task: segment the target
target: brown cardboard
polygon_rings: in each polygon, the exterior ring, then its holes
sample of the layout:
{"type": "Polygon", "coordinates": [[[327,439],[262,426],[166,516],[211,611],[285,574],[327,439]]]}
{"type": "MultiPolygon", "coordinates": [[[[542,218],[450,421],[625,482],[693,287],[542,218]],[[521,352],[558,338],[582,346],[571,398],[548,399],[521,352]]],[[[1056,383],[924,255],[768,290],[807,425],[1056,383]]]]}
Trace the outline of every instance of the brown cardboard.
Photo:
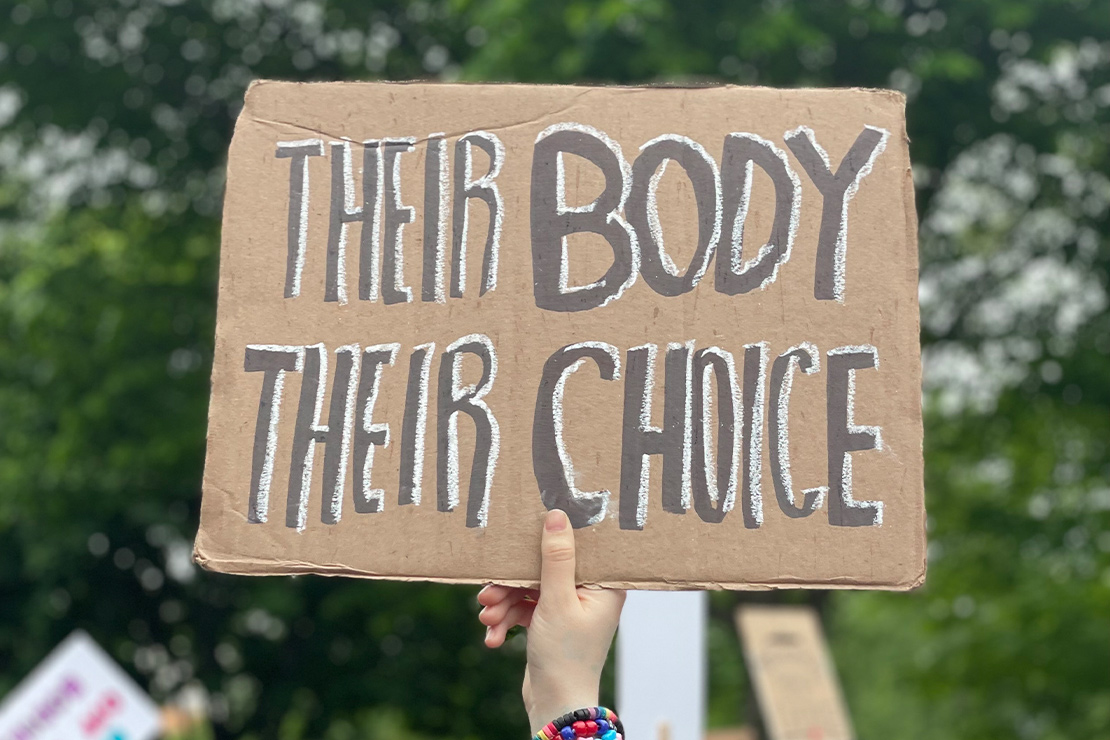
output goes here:
{"type": "Polygon", "coordinates": [[[536,583],[541,519],[547,505],[569,509],[577,530],[579,579],[585,584],[642,588],[912,588],[924,579],[925,560],[915,215],[902,95],[887,91],[742,88],[597,88],[548,86],[258,82],[248,91],[229,154],[207,459],[196,560],[208,569],[241,574],[309,573],[452,582],[536,583]],[[786,455],[779,455],[779,397],[788,397],[786,455]],[[795,497],[777,493],[775,470],[788,462],[795,497]],[[699,446],[706,430],[717,475],[716,491],[699,446]],[[700,377],[709,379],[708,426],[701,425],[700,377]],[[652,403],[647,430],[639,434],[643,386],[652,403]],[[652,383],[645,383],[648,345],[657,346],[652,383]],[[650,457],[641,498],[640,454],[666,448],[650,457]],[[737,450],[731,511],[728,461],[737,450]],[[661,231],[665,257],[652,247],[661,231]],[[370,482],[361,477],[371,450],[370,482]],[[278,421],[270,412],[281,389],[278,421]],[[732,247],[743,223],[740,254],[732,247]]]}
{"type": "Polygon", "coordinates": [[[854,740],[854,734],[817,613],[809,606],[747,605],[736,610],[736,625],[741,638],[747,668],[753,684],[768,740],[854,740]]]}

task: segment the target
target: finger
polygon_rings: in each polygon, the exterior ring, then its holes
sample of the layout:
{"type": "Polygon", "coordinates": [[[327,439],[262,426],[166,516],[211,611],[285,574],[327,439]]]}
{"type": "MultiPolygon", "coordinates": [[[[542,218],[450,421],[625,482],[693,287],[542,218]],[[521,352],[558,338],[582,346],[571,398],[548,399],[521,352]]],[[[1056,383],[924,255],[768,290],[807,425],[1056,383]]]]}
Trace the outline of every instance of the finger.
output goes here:
{"type": "Polygon", "coordinates": [[[479,614],[479,621],[483,624],[490,626],[502,621],[510,608],[523,600],[526,594],[522,589],[510,594],[500,601],[494,604],[484,607],[479,614]]]}
{"type": "Polygon", "coordinates": [[[498,603],[511,594],[519,589],[507,586],[494,584],[489,584],[481,589],[477,596],[478,603],[484,606],[488,606],[498,603]]]}
{"type": "Polygon", "coordinates": [[[575,585],[575,546],[573,530],[566,514],[556,509],[548,512],[544,524],[541,547],[542,556],[540,586],[541,599],[546,603],[549,599],[557,606],[561,605],[578,604],[575,585]]]}
{"type": "Polygon", "coordinates": [[[530,625],[536,605],[530,602],[521,601],[510,608],[503,620],[487,628],[485,643],[488,647],[493,648],[501,646],[505,641],[508,631],[513,627],[519,625],[526,627],[530,625]]]}

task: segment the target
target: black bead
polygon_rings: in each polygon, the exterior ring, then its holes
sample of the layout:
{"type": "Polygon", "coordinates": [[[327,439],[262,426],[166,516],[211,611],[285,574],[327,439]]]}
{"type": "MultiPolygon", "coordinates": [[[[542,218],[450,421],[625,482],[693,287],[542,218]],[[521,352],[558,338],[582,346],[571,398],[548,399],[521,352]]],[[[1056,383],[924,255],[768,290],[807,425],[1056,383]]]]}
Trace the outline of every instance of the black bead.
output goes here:
{"type": "Polygon", "coordinates": [[[584,721],[589,719],[589,713],[588,709],[578,709],[573,712],[574,718],[579,721],[584,721]]]}

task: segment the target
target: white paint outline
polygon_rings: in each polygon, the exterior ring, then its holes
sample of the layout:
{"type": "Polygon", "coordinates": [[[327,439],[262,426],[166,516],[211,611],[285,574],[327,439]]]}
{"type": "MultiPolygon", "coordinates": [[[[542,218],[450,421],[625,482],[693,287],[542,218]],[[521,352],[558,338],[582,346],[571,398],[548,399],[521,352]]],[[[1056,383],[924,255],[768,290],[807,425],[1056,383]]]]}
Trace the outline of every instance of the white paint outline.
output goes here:
{"type": "MultiPolygon", "coordinates": [[[[842,500],[845,506],[851,508],[872,510],[875,514],[873,526],[881,527],[883,522],[884,501],[858,501],[853,497],[852,459],[851,452],[845,452],[843,456],[842,469],[842,500]]],[[[855,387],[855,376],[857,369],[850,367],[847,371],[848,381],[846,407],[848,433],[870,435],[874,441],[876,451],[884,450],[880,426],[856,425],[854,415],[855,387]]],[[[828,350],[828,356],[846,354],[865,353],[870,354],[873,359],[872,369],[879,369],[878,349],[872,345],[847,345],[828,350]]]]}
{"type": "MultiPolygon", "coordinates": [[[[738,384],[734,356],[729,352],[714,345],[699,351],[701,355],[718,357],[725,363],[730,384],[733,409],[733,427],[730,475],[721,511],[726,514],[733,509],[739,484],[739,468],[741,456],[742,422],[742,386],[738,384]],[[737,430],[737,421],[741,422],[737,430]]],[[[707,489],[711,504],[716,505],[720,499],[716,466],[716,451],[713,445],[713,403],[714,397],[709,378],[717,377],[712,364],[707,363],[702,369],[702,411],[703,463],[706,473],[707,489]]],[[[716,393],[720,394],[720,387],[716,386],[716,393]]]]}
{"type": "Polygon", "coordinates": [[[429,389],[431,366],[434,358],[436,345],[434,341],[414,346],[413,354],[422,350],[424,354],[421,365],[417,395],[416,424],[414,444],[414,453],[411,496],[412,505],[417,506],[421,505],[427,422],[429,399],[429,389]]]}
{"type": "Polygon", "coordinates": [[[685,342],[669,342],[667,348],[668,353],[673,350],[686,350],[684,398],[683,440],[682,451],[682,485],[680,497],[680,503],[684,511],[688,511],[692,505],[692,459],[693,437],[692,411],[693,395],[693,360],[695,341],[689,340],[685,342]]]}
{"type": "MultiPolygon", "coordinates": [[[[708,164],[713,174],[715,201],[714,226],[701,264],[696,266],[692,279],[693,286],[697,286],[706,273],[713,257],[720,243],[723,217],[723,194],[720,170],[714,158],[697,142],[685,136],[674,134],[662,134],[640,146],[640,152],[655,144],[662,142],[673,142],[690,148],[708,164]]],[[[673,277],[682,277],[681,273],[665,249],[661,222],[658,210],[657,190],[671,158],[667,156],[650,178],[646,198],[646,211],[652,243],[651,248],[655,250],[665,271],[673,277]]],[[[691,177],[691,186],[695,185],[691,177]]],[[[689,173],[683,168],[689,178],[689,173]]]]}
{"type": "Polygon", "coordinates": [[[298,148],[310,146],[316,146],[318,150],[315,155],[308,155],[302,158],[302,173],[301,210],[299,215],[298,230],[298,241],[291,297],[298,297],[300,293],[302,275],[306,258],[308,230],[309,198],[309,179],[308,156],[324,156],[324,143],[322,139],[315,138],[301,140],[276,142],[277,150],[298,148]]]}
{"type": "MultiPolygon", "coordinates": [[[[562,370],[556,382],[552,397],[552,415],[556,449],[568,487],[571,499],[579,501],[601,501],[600,511],[586,521],[587,526],[598,523],[606,517],[612,493],[607,488],[589,492],[578,490],[577,483],[578,474],[575,470],[563,437],[564,426],[563,405],[566,384],[570,376],[574,373],[586,362],[586,358],[581,358],[562,370]]],[[[610,357],[614,364],[613,380],[620,379],[621,366],[619,350],[611,344],[595,341],[586,341],[568,345],[563,351],[568,352],[578,349],[589,348],[602,350],[610,357]]]]}
{"type": "MultiPolygon", "coordinates": [[[[430,154],[433,145],[438,149],[439,165],[437,176],[439,191],[439,207],[436,234],[434,270],[434,303],[446,303],[446,276],[448,219],[451,212],[451,198],[447,144],[444,132],[429,134],[427,138],[428,154],[430,154]]],[[[428,218],[428,214],[424,213],[424,219],[428,218]]]]}
{"type": "MultiPolygon", "coordinates": [[[[274,388],[270,403],[270,417],[267,432],[264,461],[259,480],[254,517],[260,523],[266,523],[268,518],[270,493],[276,458],[280,414],[286,369],[279,369],[276,374],[274,388]]],[[[296,354],[294,372],[302,372],[304,363],[304,346],[294,345],[248,344],[245,349],[262,352],[286,354],[296,354]]]]}
{"type": "Polygon", "coordinates": [[[363,209],[356,206],[351,144],[350,140],[332,141],[330,145],[333,158],[337,153],[341,158],[344,190],[339,227],[339,236],[337,242],[337,302],[341,305],[345,305],[348,301],[346,281],[346,249],[349,223],[346,217],[359,217],[363,215],[363,209]]]}
{"type": "Polygon", "coordinates": [[[766,377],[769,358],[769,344],[765,341],[744,345],[745,350],[756,346],[760,349],[757,382],[753,403],[751,433],[748,440],[749,462],[748,471],[751,484],[751,513],[757,525],[761,526],[763,522],[763,507],[761,483],[762,475],[762,457],[766,386],[766,377]]]}
{"type": "MultiPolygon", "coordinates": [[[[758,287],[763,290],[776,281],[780,267],[789,261],[800,220],[802,194],[800,178],[790,165],[786,152],[770,141],[755,134],[744,132],[734,132],[727,135],[726,139],[731,138],[744,139],[766,148],[783,163],[786,172],[792,184],[791,203],[791,211],[785,247],[768,276],[758,287]]],[[[731,270],[737,277],[746,274],[761,264],[774,245],[768,242],[761,246],[755,258],[743,262],[743,234],[750,205],[751,188],[754,177],[754,160],[748,159],[745,163],[745,180],[731,234],[727,235],[728,239],[731,270]]],[[[724,242],[725,235],[721,235],[724,242]]]]}
{"type": "MultiPolygon", "coordinates": [[[[375,157],[376,185],[374,192],[373,210],[369,224],[364,221],[362,228],[371,228],[371,281],[368,300],[375,303],[379,297],[379,288],[381,280],[381,227],[384,181],[384,151],[380,140],[369,139],[362,142],[364,148],[376,148],[378,153],[375,157]]],[[[365,167],[362,176],[366,177],[365,167]]]]}
{"type": "MultiPolygon", "coordinates": [[[[496,379],[498,367],[496,351],[492,341],[484,334],[474,333],[459,338],[447,346],[444,354],[451,354],[451,371],[452,379],[451,398],[454,403],[471,394],[469,401],[483,410],[486,414],[491,426],[490,450],[486,463],[485,484],[477,517],[481,528],[488,526],[488,511],[493,478],[500,453],[500,430],[496,417],[483,399],[491,390],[496,379]],[[455,352],[462,346],[470,343],[480,343],[486,348],[490,359],[489,377],[483,385],[475,384],[461,385],[461,364],[462,354],[455,352]]],[[[447,476],[448,511],[452,511],[458,506],[460,499],[459,472],[458,411],[454,411],[448,419],[447,476]]]]}
{"type": "MultiPolygon", "coordinates": [[[[645,377],[643,396],[641,400],[638,427],[640,433],[653,432],[662,432],[662,428],[651,426],[652,406],[655,382],[655,367],[658,354],[658,345],[651,343],[640,345],[629,348],[628,353],[642,349],[646,350],[645,377]]],[[[637,528],[641,529],[645,526],[650,488],[650,464],[652,455],[644,452],[641,456],[641,467],[639,484],[637,494],[636,516],[637,528]]]]}
{"type": "MultiPolygon", "coordinates": [[[[606,215],[606,223],[616,222],[628,235],[632,260],[630,275],[615,293],[607,297],[598,307],[602,307],[619,298],[634,284],[640,271],[641,255],[637,234],[623,214],[631,190],[632,168],[624,157],[620,145],[603,132],[589,125],[572,122],[561,122],[549,126],[537,135],[536,144],[552,134],[564,131],[575,131],[595,138],[605,145],[616,156],[622,175],[621,196],[617,206],[606,215]]],[[[587,206],[566,207],[565,174],[562,158],[563,151],[556,154],[556,210],[558,215],[592,212],[596,207],[600,196],[587,206]]],[[[567,295],[605,285],[605,275],[590,284],[580,286],[569,286],[569,240],[565,234],[561,239],[559,286],[560,294],[567,295]]]]}
{"type": "MultiPolygon", "coordinates": [[[[377,432],[383,432],[385,436],[382,448],[388,448],[390,441],[390,425],[386,422],[366,422],[372,418],[379,393],[382,373],[379,367],[393,367],[401,348],[400,343],[388,343],[367,346],[360,357],[364,358],[360,362],[365,365],[365,356],[385,351],[389,353],[388,361],[377,365],[371,385],[362,409],[362,431],[366,434],[371,435],[377,432]]],[[[365,504],[375,501],[379,504],[377,511],[382,512],[385,507],[385,489],[372,489],[371,478],[375,445],[368,444],[363,464],[362,477],[362,490],[358,492],[365,504]]]]}
{"type": "MultiPolygon", "coordinates": [[[[834,298],[837,302],[844,303],[846,284],[846,262],[848,206],[858,191],[861,181],[872,171],[874,162],[885,150],[890,134],[889,130],[865,124],[864,129],[880,133],[880,140],[864,165],[857,173],[851,184],[845,189],[842,199],[838,234],[834,254],[834,298]]],[[[824,163],[829,178],[835,178],[828,153],[816,140],[814,131],[807,126],[801,125],[784,133],[784,140],[788,141],[801,135],[805,135],[824,163]]]]}
{"type": "Polygon", "coordinates": [[[495,201],[490,248],[489,272],[484,278],[490,292],[496,288],[499,262],[499,252],[504,216],[504,200],[495,178],[499,175],[504,163],[506,154],[504,144],[495,134],[482,130],[466,133],[459,141],[465,144],[463,149],[464,187],[463,215],[461,234],[458,281],[455,287],[458,293],[464,294],[466,282],[466,258],[469,222],[469,202],[473,196],[468,195],[471,190],[484,189],[492,193],[495,201]],[[481,139],[491,144],[496,154],[491,159],[490,168],[486,175],[473,180],[473,139],[481,139]]]}
{"type": "Polygon", "coordinates": [[[359,353],[360,345],[356,343],[338,347],[335,351],[337,358],[341,353],[346,352],[352,355],[351,371],[347,384],[340,442],[340,461],[334,483],[337,494],[331,503],[331,512],[333,523],[337,523],[341,520],[343,498],[353,430],[353,423],[358,383],[361,366],[361,359],[359,353]]]}
{"type": "Polygon", "coordinates": [[[390,186],[392,193],[392,210],[400,212],[408,212],[409,219],[399,224],[391,247],[395,265],[393,290],[405,295],[405,303],[411,303],[413,299],[413,292],[411,288],[403,285],[404,277],[404,263],[403,234],[406,227],[415,220],[415,207],[401,204],[400,159],[403,154],[415,151],[416,137],[399,137],[397,138],[387,138],[382,140],[382,159],[393,148],[391,153],[392,163],[390,174],[390,186]]]}
{"type": "MultiPolygon", "coordinates": [[[[777,407],[775,410],[778,433],[776,442],[777,446],[780,478],[788,501],[794,508],[798,506],[794,495],[790,456],[789,429],[789,405],[795,372],[802,366],[796,352],[801,351],[806,353],[810,360],[810,367],[801,371],[808,376],[818,373],[821,368],[821,353],[812,342],[801,342],[782,353],[780,357],[789,355],[789,361],[779,390],[777,407]]],[[[827,485],[802,490],[803,498],[812,493],[816,494],[813,506],[809,513],[819,510],[823,506],[828,490],[827,485]]]]}
{"type": "Polygon", "coordinates": [[[304,346],[305,353],[311,350],[318,352],[320,367],[312,417],[309,427],[311,434],[304,458],[298,495],[298,504],[296,532],[303,532],[307,523],[307,514],[317,443],[316,435],[326,435],[329,431],[329,426],[321,424],[328,376],[328,352],[324,343],[304,346]]]}

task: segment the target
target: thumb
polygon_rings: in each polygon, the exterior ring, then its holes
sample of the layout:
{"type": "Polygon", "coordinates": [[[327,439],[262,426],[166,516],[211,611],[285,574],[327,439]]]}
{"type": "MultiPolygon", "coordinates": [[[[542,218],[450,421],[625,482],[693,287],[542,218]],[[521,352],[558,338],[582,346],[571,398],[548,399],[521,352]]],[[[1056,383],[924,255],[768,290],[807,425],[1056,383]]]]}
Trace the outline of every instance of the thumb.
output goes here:
{"type": "Polygon", "coordinates": [[[575,576],[575,548],[574,535],[568,517],[563,511],[556,509],[548,512],[545,519],[541,548],[542,559],[540,585],[540,598],[565,603],[577,600],[575,576]]]}

